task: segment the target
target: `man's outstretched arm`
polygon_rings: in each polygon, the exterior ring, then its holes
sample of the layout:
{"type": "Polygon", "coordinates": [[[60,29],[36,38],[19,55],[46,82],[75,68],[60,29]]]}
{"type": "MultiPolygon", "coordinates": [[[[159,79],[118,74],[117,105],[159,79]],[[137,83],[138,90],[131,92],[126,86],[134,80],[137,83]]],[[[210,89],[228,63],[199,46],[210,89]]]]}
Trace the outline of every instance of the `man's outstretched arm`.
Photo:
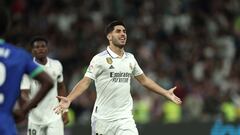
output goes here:
{"type": "Polygon", "coordinates": [[[141,84],[146,88],[149,90],[153,91],[154,92],[163,96],[164,96],[172,101],[177,104],[181,104],[182,103],[181,99],[174,94],[174,90],[177,88],[175,87],[168,90],[165,89],[160,86],[151,79],[146,76],[145,74],[140,74],[142,75],[136,76],[135,77],[138,81],[141,84]]]}
{"type": "Polygon", "coordinates": [[[59,105],[54,108],[54,111],[58,114],[66,112],[70,105],[72,101],[82,94],[90,85],[92,81],[90,78],[86,77],[85,77],[79,81],[74,87],[73,89],[67,97],[59,96],[56,97],[61,100],[59,104],[59,105]]]}

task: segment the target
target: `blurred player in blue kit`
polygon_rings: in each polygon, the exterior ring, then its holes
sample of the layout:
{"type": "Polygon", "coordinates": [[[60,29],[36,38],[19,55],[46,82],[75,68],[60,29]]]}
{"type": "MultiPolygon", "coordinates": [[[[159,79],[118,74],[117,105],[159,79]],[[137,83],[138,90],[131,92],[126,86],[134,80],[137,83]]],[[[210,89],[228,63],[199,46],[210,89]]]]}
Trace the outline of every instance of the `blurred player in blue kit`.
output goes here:
{"type": "Polygon", "coordinates": [[[32,59],[31,55],[24,50],[16,47],[9,43],[5,42],[3,37],[9,26],[10,17],[6,9],[1,7],[0,8],[0,124],[0,135],[17,135],[16,125],[15,124],[15,119],[17,122],[23,120],[31,109],[37,106],[38,103],[40,102],[53,86],[53,81],[46,72],[44,72],[43,68],[34,63],[32,59]],[[20,85],[22,78],[24,74],[27,74],[40,82],[41,86],[39,91],[33,99],[20,109],[14,112],[13,113],[13,109],[14,105],[20,94],[20,85]]]}
{"type": "Polygon", "coordinates": [[[154,92],[165,97],[173,102],[177,104],[181,104],[181,99],[177,97],[174,93],[175,87],[168,90],[163,88],[157,84],[151,79],[146,76],[138,64],[133,54],[124,51],[127,39],[127,35],[124,23],[120,21],[114,21],[107,25],[106,30],[106,36],[109,42],[108,48],[102,52],[96,55],[92,59],[83,79],[78,82],[71,92],[67,97],[57,97],[62,100],[59,105],[55,109],[56,113],[61,113],[66,111],[70,105],[70,103],[85,91],[93,80],[95,81],[97,95],[93,111],[91,120],[92,130],[92,135],[138,135],[138,131],[134,122],[132,113],[133,101],[130,92],[130,83],[132,78],[134,78],[143,86],[149,90],[154,92]]]}

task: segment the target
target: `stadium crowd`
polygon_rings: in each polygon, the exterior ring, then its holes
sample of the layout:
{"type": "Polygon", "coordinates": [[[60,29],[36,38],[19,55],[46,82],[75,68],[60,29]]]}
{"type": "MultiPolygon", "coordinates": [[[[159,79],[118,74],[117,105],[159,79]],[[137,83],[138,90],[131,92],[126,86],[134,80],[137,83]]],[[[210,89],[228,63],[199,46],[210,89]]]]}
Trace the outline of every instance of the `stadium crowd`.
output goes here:
{"type": "MultiPolygon", "coordinates": [[[[104,32],[105,24],[116,19],[123,20],[127,26],[128,38],[126,50],[132,52],[145,72],[149,76],[166,88],[170,88],[175,85],[177,86],[176,94],[183,99],[183,104],[178,106],[154,94],[147,91],[135,81],[132,82],[132,94],[135,102],[134,111],[136,123],[145,124],[149,122],[158,121],[166,123],[175,123],[189,121],[212,121],[219,117],[227,121],[232,122],[240,120],[240,12],[240,0],[127,0],[16,0],[1,0],[0,4],[8,7],[11,11],[13,21],[12,26],[7,36],[7,40],[17,44],[21,47],[28,48],[30,39],[35,35],[43,35],[49,39],[50,57],[59,59],[63,63],[65,83],[70,91],[84,74],[87,67],[92,57],[97,53],[106,48],[107,42],[104,32]]],[[[76,121],[83,124],[90,123],[90,117],[95,98],[95,90],[93,86],[77,99],[71,106],[76,121]]]]}

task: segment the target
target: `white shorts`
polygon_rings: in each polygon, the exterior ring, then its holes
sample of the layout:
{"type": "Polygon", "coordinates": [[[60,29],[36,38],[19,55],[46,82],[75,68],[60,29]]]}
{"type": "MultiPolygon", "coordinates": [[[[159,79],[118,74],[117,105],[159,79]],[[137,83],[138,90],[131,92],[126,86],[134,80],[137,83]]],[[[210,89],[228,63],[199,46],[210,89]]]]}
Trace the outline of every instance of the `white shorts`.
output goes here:
{"type": "Polygon", "coordinates": [[[136,127],[136,125],[133,119],[131,118],[121,119],[113,121],[109,121],[98,119],[94,117],[92,117],[92,125],[91,123],[92,129],[92,135],[138,135],[138,131],[136,127]]]}
{"type": "Polygon", "coordinates": [[[59,119],[59,120],[51,122],[51,123],[45,125],[41,124],[37,124],[33,123],[29,120],[28,124],[28,128],[27,135],[64,135],[64,125],[62,119],[59,119]]]}

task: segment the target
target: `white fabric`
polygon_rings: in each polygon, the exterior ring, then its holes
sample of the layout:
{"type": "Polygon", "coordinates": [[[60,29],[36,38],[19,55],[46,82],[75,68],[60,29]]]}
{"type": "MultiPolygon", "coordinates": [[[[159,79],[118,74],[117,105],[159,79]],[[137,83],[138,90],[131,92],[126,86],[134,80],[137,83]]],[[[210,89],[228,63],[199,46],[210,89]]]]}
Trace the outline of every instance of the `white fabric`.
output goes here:
{"type": "Polygon", "coordinates": [[[137,135],[139,134],[134,121],[133,118],[120,119],[118,120],[112,121],[108,121],[100,119],[98,119],[94,117],[92,117],[92,135],[96,135],[96,132],[99,135],[137,135]]]}
{"type": "Polygon", "coordinates": [[[121,58],[116,54],[109,49],[111,48],[106,48],[108,49],[94,56],[85,74],[85,76],[90,78],[94,80],[96,88],[97,96],[92,116],[94,116],[99,119],[114,120],[124,118],[132,118],[132,109],[133,103],[132,98],[130,92],[130,81],[133,76],[137,76],[143,74],[143,72],[132,54],[125,52],[122,58],[121,58]]]}
{"type": "MultiPolygon", "coordinates": [[[[49,58],[47,59],[47,63],[46,65],[42,65],[38,63],[35,61],[37,64],[41,65],[44,69],[54,81],[54,86],[48,93],[44,99],[40,102],[36,108],[32,109],[29,115],[29,121],[30,119],[32,123],[41,124],[47,124],[58,119],[61,119],[61,115],[57,115],[53,110],[53,108],[57,106],[59,102],[57,98],[55,97],[58,95],[57,84],[58,82],[62,82],[63,80],[63,71],[62,65],[58,60],[54,60],[54,59],[49,58]]],[[[23,78],[21,85],[21,90],[29,90],[29,96],[31,100],[34,96],[35,96],[39,89],[40,85],[37,81],[32,79],[26,75],[23,78]]]]}
{"type": "Polygon", "coordinates": [[[28,128],[27,135],[64,135],[64,125],[62,120],[60,119],[57,120],[52,122],[46,125],[39,125],[31,122],[31,121],[32,120],[28,121],[28,128]]]}

